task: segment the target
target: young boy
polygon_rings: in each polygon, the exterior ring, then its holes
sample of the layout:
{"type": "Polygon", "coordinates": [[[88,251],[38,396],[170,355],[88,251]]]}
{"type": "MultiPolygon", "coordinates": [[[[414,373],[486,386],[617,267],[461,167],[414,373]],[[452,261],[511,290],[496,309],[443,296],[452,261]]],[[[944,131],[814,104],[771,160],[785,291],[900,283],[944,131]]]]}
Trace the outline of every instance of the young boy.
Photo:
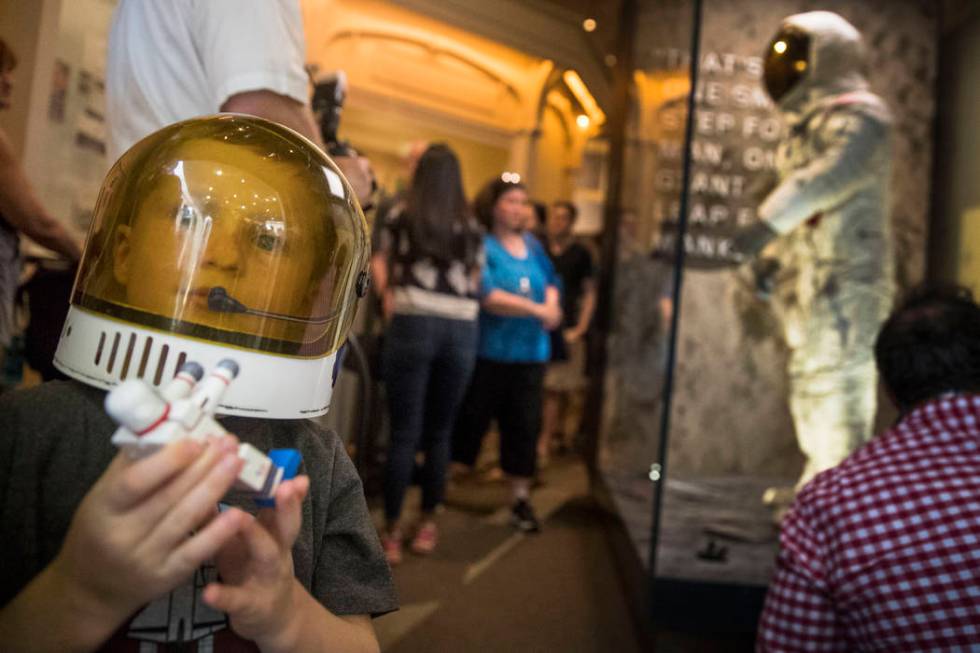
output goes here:
{"type": "Polygon", "coordinates": [[[290,130],[257,118],[222,116],[187,121],[165,128],[135,145],[113,168],[104,183],[55,363],[76,381],[51,383],[3,398],[0,408],[0,523],[4,563],[0,570],[0,638],[6,650],[168,650],[194,643],[197,650],[234,651],[377,650],[370,617],[397,608],[390,574],[366,510],[360,482],[340,440],[304,419],[328,409],[336,352],[350,325],[357,297],[366,290],[366,225],[348,186],[318,149],[290,130]],[[181,440],[140,461],[115,452],[109,441],[115,426],[103,411],[104,390],[133,376],[160,387],[188,359],[209,368],[231,356],[242,369],[217,409],[230,435],[202,445],[181,440]],[[238,438],[260,449],[299,448],[307,474],[278,486],[275,507],[256,512],[251,498],[230,489],[241,465],[236,453],[238,438]]]}

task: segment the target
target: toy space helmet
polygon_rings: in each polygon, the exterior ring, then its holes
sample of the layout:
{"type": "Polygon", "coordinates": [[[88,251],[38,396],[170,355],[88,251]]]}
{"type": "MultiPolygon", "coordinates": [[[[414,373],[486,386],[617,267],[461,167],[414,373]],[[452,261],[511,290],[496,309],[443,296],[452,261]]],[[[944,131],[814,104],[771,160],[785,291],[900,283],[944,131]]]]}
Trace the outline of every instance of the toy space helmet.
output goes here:
{"type": "Polygon", "coordinates": [[[319,416],[329,409],[338,349],[344,342],[355,313],[357,299],[367,291],[369,250],[366,221],[350,187],[334,163],[314,144],[286,127],[255,117],[225,114],[188,120],[168,126],[138,142],[115,163],[102,185],[54,362],[63,373],[85,383],[107,389],[128,378],[140,378],[157,387],[169,381],[187,359],[212,369],[221,359],[235,358],[242,372],[224,395],[217,413],[282,419],[319,416]]]}
{"type": "Polygon", "coordinates": [[[786,17],[770,42],[764,56],[763,82],[770,97],[779,105],[791,104],[809,92],[818,96],[829,91],[846,91],[865,86],[864,71],[866,60],[862,38],[856,28],[838,14],[827,11],[812,11],[786,17]]]}

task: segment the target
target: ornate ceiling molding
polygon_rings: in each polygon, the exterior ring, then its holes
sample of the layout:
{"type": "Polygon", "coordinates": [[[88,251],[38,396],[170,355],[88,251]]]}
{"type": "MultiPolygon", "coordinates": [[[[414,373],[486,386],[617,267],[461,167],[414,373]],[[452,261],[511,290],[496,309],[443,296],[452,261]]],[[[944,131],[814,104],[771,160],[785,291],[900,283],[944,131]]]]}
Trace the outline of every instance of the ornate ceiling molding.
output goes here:
{"type": "Polygon", "coordinates": [[[441,46],[421,37],[407,36],[402,32],[397,33],[393,31],[346,29],[333,34],[328,41],[328,45],[333,45],[349,39],[355,41],[363,39],[369,40],[394,42],[417,47],[433,56],[444,56],[459,62],[484,76],[491,82],[505,88],[508,94],[517,102],[521,102],[523,98],[516,88],[500,73],[492,69],[474,58],[452,48],[441,46]]]}
{"type": "Polygon", "coordinates": [[[474,2],[470,0],[391,0],[392,4],[420,13],[536,57],[553,60],[558,67],[576,69],[601,105],[608,111],[612,91],[605,67],[595,56],[595,49],[582,29],[579,16],[554,5],[534,0],[495,0],[491,2],[474,2]]]}

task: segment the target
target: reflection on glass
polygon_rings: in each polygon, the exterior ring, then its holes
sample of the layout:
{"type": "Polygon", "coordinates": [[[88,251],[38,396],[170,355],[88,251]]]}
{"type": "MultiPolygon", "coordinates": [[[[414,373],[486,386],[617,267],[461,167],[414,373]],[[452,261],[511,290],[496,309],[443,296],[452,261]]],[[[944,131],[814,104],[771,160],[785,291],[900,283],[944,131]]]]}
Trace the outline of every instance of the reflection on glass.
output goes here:
{"type": "Polygon", "coordinates": [[[599,450],[599,465],[606,486],[643,566],[649,566],[655,488],[664,481],[659,461],[660,435],[669,330],[673,311],[672,292],[674,273],[670,258],[657,254],[676,225],[681,196],[685,127],[690,84],[687,58],[682,54],[690,49],[691,8],[643,2],[637,23],[627,137],[614,294],[612,305],[613,320],[605,385],[604,420],[599,450]]]}

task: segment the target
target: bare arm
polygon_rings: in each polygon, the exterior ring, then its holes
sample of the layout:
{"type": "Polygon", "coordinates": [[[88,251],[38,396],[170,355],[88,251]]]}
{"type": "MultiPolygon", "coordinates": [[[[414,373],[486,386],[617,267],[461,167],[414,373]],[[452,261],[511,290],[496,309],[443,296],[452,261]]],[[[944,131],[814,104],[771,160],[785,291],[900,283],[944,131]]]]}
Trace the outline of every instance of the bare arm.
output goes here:
{"type": "MultiPolygon", "coordinates": [[[[220,106],[220,111],[246,114],[261,117],[284,125],[305,136],[326,152],[326,148],[323,142],[310,107],[290,97],[267,90],[254,90],[232,95],[220,106]]],[[[369,163],[365,157],[331,157],[340,168],[351,185],[359,202],[366,204],[370,198],[372,191],[372,177],[369,163]]]]}
{"type": "Polygon", "coordinates": [[[253,115],[277,122],[290,128],[306,137],[323,149],[324,145],[310,108],[306,105],[290,97],[266,90],[254,90],[231,95],[220,107],[220,111],[253,115]]]}
{"type": "Polygon", "coordinates": [[[532,317],[541,321],[546,329],[550,330],[556,328],[561,322],[560,294],[556,286],[547,286],[544,303],[538,303],[523,296],[497,289],[493,290],[484,297],[482,304],[484,310],[497,315],[513,317],[532,317]]]}
{"type": "Polygon", "coordinates": [[[584,280],[583,287],[583,293],[578,321],[576,325],[570,330],[575,338],[569,338],[570,340],[579,338],[588,331],[594,313],[596,301],[596,288],[594,279],[589,278],[584,280]]]}
{"type": "Polygon", "coordinates": [[[387,290],[388,280],[388,274],[387,255],[383,252],[376,252],[372,254],[370,265],[372,286],[379,298],[383,298],[387,290]]]}
{"type": "Polygon", "coordinates": [[[526,297],[498,289],[494,289],[483,298],[482,305],[483,309],[492,314],[510,317],[532,317],[540,319],[542,312],[543,306],[526,297]]]}
{"type": "Polygon", "coordinates": [[[5,133],[0,129],[0,213],[10,225],[39,244],[59,253],[72,261],[80,260],[82,251],[81,242],[69,233],[67,229],[41,205],[14,155],[5,133]]]}
{"type": "Polygon", "coordinates": [[[381,303],[381,307],[383,316],[386,320],[391,319],[394,309],[393,296],[388,285],[389,278],[388,271],[387,256],[386,252],[375,252],[372,256],[370,264],[372,281],[372,286],[381,303]]]}
{"type": "Polygon", "coordinates": [[[262,642],[263,637],[255,638],[263,653],[316,653],[337,651],[352,652],[377,653],[380,649],[370,616],[365,615],[338,616],[333,614],[316,601],[296,580],[293,589],[296,596],[293,610],[290,615],[290,624],[277,641],[262,642]]]}

